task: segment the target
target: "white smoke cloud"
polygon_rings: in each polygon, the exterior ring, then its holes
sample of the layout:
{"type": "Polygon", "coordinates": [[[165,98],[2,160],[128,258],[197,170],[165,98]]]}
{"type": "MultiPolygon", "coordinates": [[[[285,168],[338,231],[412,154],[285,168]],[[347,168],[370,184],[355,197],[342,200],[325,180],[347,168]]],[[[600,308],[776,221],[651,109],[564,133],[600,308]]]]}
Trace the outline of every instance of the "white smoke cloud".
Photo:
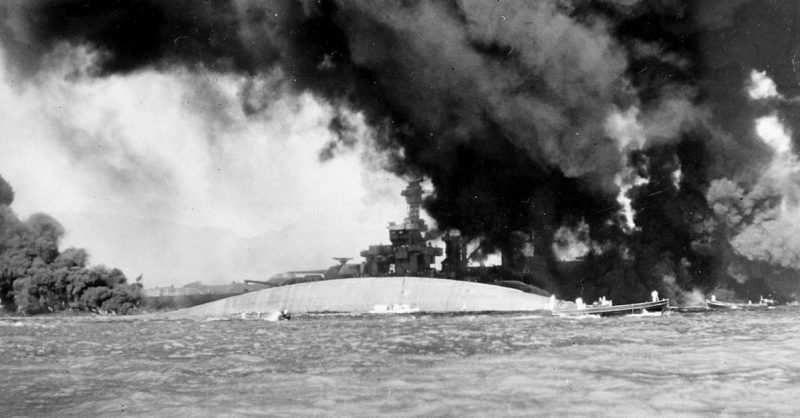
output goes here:
{"type": "Polygon", "coordinates": [[[552,248],[555,258],[560,261],[575,261],[585,256],[594,248],[599,254],[600,250],[591,240],[589,234],[589,225],[584,221],[582,221],[573,228],[562,226],[555,233],[552,248]]]}
{"type": "Polygon", "coordinates": [[[762,209],[753,217],[753,222],[743,227],[731,240],[731,244],[736,252],[752,260],[758,260],[786,268],[800,269],[800,213],[800,162],[792,150],[791,132],[775,114],[759,118],[754,122],[757,136],[774,151],[773,159],[747,197],[747,201],[768,198],[777,199],[779,204],[762,209]]]}
{"type": "Polygon", "coordinates": [[[121,267],[127,275],[144,274],[147,285],[177,284],[195,280],[228,280],[268,276],[280,270],[327,266],[332,256],[357,256],[360,249],[386,238],[385,221],[402,219],[404,207],[399,192],[405,185],[394,176],[367,168],[361,157],[371,155],[362,143],[322,165],[318,161],[318,152],[332,137],[326,126],[334,110],[309,95],[293,96],[276,89],[268,108],[261,116],[247,116],[241,109],[239,95],[246,83],[235,75],[144,72],[101,78],[83,77],[92,70],[93,53],[84,49],[61,48],[50,60],[49,69],[30,82],[19,82],[6,69],[5,57],[0,50],[0,150],[0,172],[16,190],[15,210],[23,216],[40,210],[61,218],[68,232],[66,244],[89,248],[93,262],[121,267]]]}
{"type": "Polygon", "coordinates": [[[791,133],[780,121],[776,114],[759,118],[755,121],[756,133],[763,141],[773,149],[779,158],[787,156],[791,150],[791,133]]]}
{"type": "Polygon", "coordinates": [[[605,126],[606,134],[615,139],[617,143],[619,150],[623,152],[632,150],[641,149],[645,144],[646,136],[645,129],[640,123],[638,119],[640,111],[635,105],[625,110],[616,109],[610,113],[606,119],[605,126]]]}

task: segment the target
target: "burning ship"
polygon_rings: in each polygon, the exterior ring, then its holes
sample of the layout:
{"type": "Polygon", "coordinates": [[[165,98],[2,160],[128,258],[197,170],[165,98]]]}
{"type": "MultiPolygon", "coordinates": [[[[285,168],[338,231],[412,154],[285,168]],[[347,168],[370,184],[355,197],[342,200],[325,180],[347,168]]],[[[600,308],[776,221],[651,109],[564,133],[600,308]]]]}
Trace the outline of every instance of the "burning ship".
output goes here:
{"type": "Polygon", "coordinates": [[[526,311],[552,309],[553,299],[544,291],[519,281],[507,280],[494,269],[483,267],[470,267],[469,260],[480,250],[468,251],[468,245],[457,230],[450,230],[444,233],[431,232],[420,214],[423,192],[420,180],[414,180],[402,193],[408,205],[408,216],[400,223],[389,223],[390,245],[373,245],[361,252],[364,262],[350,264],[351,258],[337,257],[338,264],[324,270],[291,271],[274,276],[267,281],[249,280],[245,283],[268,288],[178,311],[172,314],[182,316],[214,316],[236,314],[247,312],[270,312],[287,310],[293,313],[364,313],[393,311],[393,307],[400,307],[402,311],[448,312],[479,311],[526,311]],[[436,257],[444,256],[441,271],[435,268],[436,257]],[[445,249],[433,245],[433,241],[439,238],[445,243],[445,249]]]}
{"type": "MultiPolygon", "coordinates": [[[[271,294],[348,280],[401,282],[406,278],[471,283],[466,237],[485,237],[485,250],[501,249],[504,264],[497,282],[516,276],[567,299],[607,296],[621,303],[638,301],[654,289],[684,304],[703,304],[707,293],[753,300],[761,294],[785,301],[800,299],[800,165],[797,133],[800,126],[796,53],[798,18],[798,1],[530,2],[281,2],[278,8],[271,2],[185,2],[187,7],[173,7],[171,2],[147,2],[149,13],[135,13],[126,2],[11,2],[3,39],[8,62],[20,76],[55,75],[47,66],[57,57],[81,57],[92,65],[74,70],[90,79],[155,70],[165,75],[178,74],[199,94],[197,103],[220,104],[206,74],[220,80],[241,79],[241,119],[268,113],[275,98],[308,96],[331,110],[329,129],[335,136],[319,157],[331,158],[338,146],[351,146],[364,127],[376,133],[363,139],[387,158],[389,171],[400,176],[415,172],[428,178],[437,190],[425,207],[440,227],[461,229],[441,236],[446,245],[442,270],[432,272],[426,234],[414,217],[390,230],[392,245],[369,248],[362,264],[344,260],[329,271],[288,273],[271,294]],[[562,241],[565,251],[554,255],[553,244],[562,241]],[[272,94],[278,84],[286,94],[272,94]]],[[[149,177],[129,175],[126,179],[143,181],[149,177]]]]}
{"type": "MultiPolygon", "coordinates": [[[[388,226],[390,244],[371,245],[360,253],[364,260],[360,263],[349,263],[353,258],[333,257],[339,263],[327,269],[290,271],[274,275],[268,281],[246,280],[247,284],[273,287],[324,280],[371,277],[399,277],[406,276],[443,278],[500,285],[542,295],[550,295],[546,291],[518,280],[510,280],[521,275],[512,273],[509,265],[485,265],[484,260],[487,256],[477,242],[467,242],[458,230],[452,229],[443,232],[430,230],[420,213],[423,197],[423,190],[420,180],[412,180],[401,194],[406,199],[408,216],[400,223],[390,222],[388,226]],[[441,270],[435,269],[436,257],[445,257],[441,262],[441,270]],[[445,246],[444,250],[434,245],[432,241],[442,241],[445,246]]],[[[502,261],[523,258],[523,263],[529,266],[534,256],[533,245],[527,241],[517,253],[499,257],[502,261]]],[[[530,273],[528,268],[523,273],[530,273]]]]}

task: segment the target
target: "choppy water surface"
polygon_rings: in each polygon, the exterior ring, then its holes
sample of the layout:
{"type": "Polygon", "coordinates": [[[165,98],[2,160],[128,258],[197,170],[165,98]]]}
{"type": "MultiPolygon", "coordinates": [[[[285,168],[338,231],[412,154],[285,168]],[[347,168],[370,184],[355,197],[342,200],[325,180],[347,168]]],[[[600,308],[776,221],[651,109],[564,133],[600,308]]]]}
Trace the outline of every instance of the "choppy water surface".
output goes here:
{"type": "Polygon", "coordinates": [[[616,416],[667,415],[698,415],[797,416],[800,411],[800,309],[780,308],[767,311],[665,315],[661,317],[633,317],[590,319],[567,319],[533,315],[499,315],[309,316],[278,323],[255,320],[170,321],[136,318],[7,318],[0,320],[0,415],[83,416],[137,415],[142,416],[296,415],[373,416],[377,414],[402,416],[571,415],[587,414],[616,416]]]}

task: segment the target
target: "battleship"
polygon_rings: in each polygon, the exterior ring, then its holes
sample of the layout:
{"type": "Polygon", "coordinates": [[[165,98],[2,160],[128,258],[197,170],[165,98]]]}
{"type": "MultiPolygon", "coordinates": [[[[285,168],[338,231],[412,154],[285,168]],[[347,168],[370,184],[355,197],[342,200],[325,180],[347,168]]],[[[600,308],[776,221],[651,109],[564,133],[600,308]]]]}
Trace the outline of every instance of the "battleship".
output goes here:
{"type": "Polygon", "coordinates": [[[364,261],[351,264],[351,258],[341,257],[333,258],[339,263],[327,269],[291,271],[274,276],[265,281],[247,280],[246,284],[258,286],[262,289],[169,313],[175,316],[220,316],[262,312],[321,313],[346,313],[363,314],[379,312],[385,313],[430,312],[494,312],[552,310],[555,304],[562,304],[546,291],[518,280],[510,280],[493,269],[483,266],[471,267],[469,262],[478,250],[468,252],[468,243],[457,230],[432,233],[419,214],[424,195],[420,180],[413,180],[402,192],[407,204],[407,217],[400,223],[391,222],[388,226],[390,244],[372,245],[360,253],[364,261]],[[438,238],[445,243],[445,250],[431,242],[438,238]],[[435,267],[436,257],[444,256],[440,270],[435,267]],[[403,309],[388,309],[392,307],[403,307],[403,309]]]}

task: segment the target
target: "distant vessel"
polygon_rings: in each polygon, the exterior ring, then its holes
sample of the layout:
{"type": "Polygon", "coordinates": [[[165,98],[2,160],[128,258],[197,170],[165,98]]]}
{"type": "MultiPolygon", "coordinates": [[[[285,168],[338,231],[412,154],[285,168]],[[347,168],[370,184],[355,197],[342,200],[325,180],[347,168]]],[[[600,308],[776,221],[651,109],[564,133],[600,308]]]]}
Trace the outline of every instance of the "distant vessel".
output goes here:
{"type": "Polygon", "coordinates": [[[706,305],[708,309],[715,310],[736,310],[741,309],[745,310],[764,309],[768,308],[776,304],[774,300],[761,297],[758,303],[753,303],[749,301],[745,303],[724,302],[716,300],[716,296],[712,295],[710,300],[706,299],[706,305]]]}
{"type": "Polygon", "coordinates": [[[706,304],[708,309],[717,310],[733,310],[742,309],[746,310],[761,309],[765,309],[771,306],[770,302],[761,301],[758,303],[738,303],[724,302],[713,300],[706,300],[706,304]]]}
{"type": "Polygon", "coordinates": [[[374,314],[400,314],[420,312],[420,307],[413,307],[408,304],[395,304],[389,305],[377,304],[373,308],[369,313],[374,314]]]}

